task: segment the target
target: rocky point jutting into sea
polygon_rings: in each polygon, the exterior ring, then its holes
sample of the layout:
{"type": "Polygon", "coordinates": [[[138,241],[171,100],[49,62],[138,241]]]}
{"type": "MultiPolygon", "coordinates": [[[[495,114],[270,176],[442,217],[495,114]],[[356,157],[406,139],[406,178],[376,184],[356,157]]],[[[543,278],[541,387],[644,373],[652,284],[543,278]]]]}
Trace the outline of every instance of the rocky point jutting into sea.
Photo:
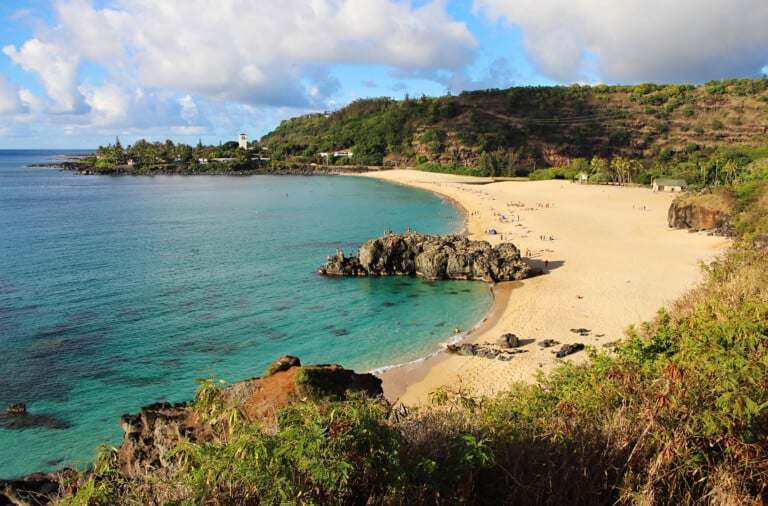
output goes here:
{"type": "MultiPolygon", "coordinates": [[[[241,381],[221,389],[221,399],[225,406],[236,406],[241,416],[260,424],[264,431],[275,431],[277,427],[277,411],[298,400],[345,399],[350,393],[376,399],[382,396],[381,380],[370,373],[360,374],[337,365],[320,365],[302,366],[298,357],[282,356],[268,368],[263,377],[241,381]]],[[[124,414],[119,420],[124,433],[123,441],[115,453],[120,474],[127,479],[133,479],[150,469],[159,476],[172,476],[177,469],[177,461],[172,452],[184,441],[201,442],[213,439],[214,430],[195,411],[194,403],[171,403],[163,402],[144,406],[138,414],[124,414]]],[[[0,480],[0,505],[45,505],[62,496],[76,492],[76,473],[70,469],[63,469],[50,473],[36,473],[13,480],[0,480]]]]}
{"type": "Polygon", "coordinates": [[[318,270],[321,274],[344,276],[413,276],[436,280],[452,279],[457,280],[478,280],[492,282],[520,280],[540,274],[542,270],[532,267],[523,261],[517,247],[511,243],[502,243],[492,247],[488,242],[472,240],[460,235],[440,236],[411,233],[405,234],[390,234],[366,241],[356,253],[345,257],[343,251],[337,250],[336,255],[328,256],[326,264],[318,270]]]}

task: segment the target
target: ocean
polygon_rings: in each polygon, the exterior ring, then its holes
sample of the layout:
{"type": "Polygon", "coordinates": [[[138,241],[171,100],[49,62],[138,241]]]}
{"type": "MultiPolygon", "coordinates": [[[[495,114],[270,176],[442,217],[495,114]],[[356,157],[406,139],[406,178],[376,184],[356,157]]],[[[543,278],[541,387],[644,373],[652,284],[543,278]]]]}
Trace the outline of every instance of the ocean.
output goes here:
{"type": "Polygon", "coordinates": [[[316,271],[338,247],[347,252],[387,230],[443,234],[463,231],[463,216],[439,195],[361,177],[319,176],[80,176],[53,168],[28,166],[56,160],[62,151],[0,149],[0,409],[23,402],[40,426],[13,428],[0,422],[0,479],[87,463],[100,443],[121,443],[120,414],[137,412],[144,405],[160,401],[177,402],[193,399],[197,378],[215,378],[233,382],[262,375],[269,364],[284,354],[298,356],[304,364],[335,363],[360,371],[370,371],[424,358],[455,337],[453,328],[468,329],[484,318],[493,297],[486,283],[457,281],[435,282],[405,278],[326,278],[316,271]]]}

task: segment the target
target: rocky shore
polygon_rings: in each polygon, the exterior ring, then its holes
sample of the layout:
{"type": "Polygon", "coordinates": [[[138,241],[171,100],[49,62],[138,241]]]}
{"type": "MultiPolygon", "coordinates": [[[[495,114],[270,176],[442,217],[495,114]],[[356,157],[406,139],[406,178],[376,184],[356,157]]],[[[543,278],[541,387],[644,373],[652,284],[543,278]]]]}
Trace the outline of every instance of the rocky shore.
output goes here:
{"type": "Polygon", "coordinates": [[[188,165],[165,164],[153,166],[119,165],[100,167],[80,161],[59,161],[46,164],[35,164],[30,167],[43,167],[56,168],[82,175],[129,175],[133,176],[156,175],[182,175],[186,176],[201,175],[239,175],[243,176],[256,175],[280,175],[303,176],[331,175],[364,173],[376,169],[360,166],[314,166],[302,164],[279,166],[260,166],[252,169],[234,168],[229,168],[225,165],[221,165],[222,168],[211,168],[207,165],[196,166],[192,168],[188,165]]]}
{"type": "Polygon", "coordinates": [[[523,260],[518,249],[514,244],[505,242],[492,246],[486,241],[471,240],[464,236],[456,235],[439,236],[414,233],[410,234],[391,234],[366,241],[356,253],[346,256],[338,249],[335,255],[328,256],[325,265],[319,268],[319,274],[338,276],[414,276],[434,280],[478,280],[490,282],[510,281],[528,278],[542,273],[541,269],[532,267],[523,260]]]}
{"type": "MultiPolygon", "coordinates": [[[[236,407],[241,415],[260,424],[264,431],[277,430],[277,412],[295,401],[306,398],[313,400],[328,399],[344,400],[349,393],[375,398],[382,397],[381,379],[369,373],[360,374],[337,365],[322,365],[302,366],[298,357],[284,356],[273,363],[262,377],[238,382],[221,389],[221,399],[225,406],[236,407]]],[[[123,440],[116,453],[121,475],[130,479],[151,468],[161,475],[169,476],[176,470],[172,452],[182,441],[204,441],[212,437],[213,430],[196,415],[194,403],[171,404],[164,402],[145,406],[136,414],[125,414],[119,420],[124,433],[123,440]]],[[[0,506],[13,505],[46,505],[74,491],[67,488],[77,473],[70,469],[63,469],[47,474],[37,473],[12,480],[0,480],[0,506]]],[[[20,406],[11,406],[12,411],[18,411],[20,406]]]]}

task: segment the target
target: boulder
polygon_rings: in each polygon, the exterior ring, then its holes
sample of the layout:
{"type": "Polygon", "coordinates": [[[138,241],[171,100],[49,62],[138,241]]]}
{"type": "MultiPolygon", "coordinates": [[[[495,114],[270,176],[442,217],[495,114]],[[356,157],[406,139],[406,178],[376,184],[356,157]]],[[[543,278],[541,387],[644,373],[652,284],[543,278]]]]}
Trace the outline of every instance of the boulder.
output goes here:
{"type": "Polygon", "coordinates": [[[540,269],[530,267],[522,258],[518,249],[512,243],[502,243],[494,247],[485,241],[474,241],[459,235],[443,236],[419,234],[397,235],[387,235],[367,241],[361,246],[356,256],[345,258],[343,254],[329,256],[326,264],[318,270],[322,275],[355,276],[414,276],[434,280],[452,279],[459,280],[480,280],[490,282],[518,280],[541,274],[540,269]]]}
{"type": "Polygon", "coordinates": [[[568,355],[575,353],[584,349],[584,343],[575,343],[573,344],[564,344],[558,352],[557,350],[556,357],[559,358],[563,358],[568,355]]]}
{"type": "Polygon", "coordinates": [[[506,349],[512,348],[516,348],[520,346],[520,341],[518,337],[514,334],[510,333],[507,333],[502,335],[499,339],[496,344],[500,347],[506,349]]]}
{"type": "MultiPolygon", "coordinates": [[[[495,345],[488,343],[477,344],[473,343],[466,343],[455,345],[447,345],[446,349],[450,353],[462,356],[470,356],[507,361],[512,359],[515,354],[525,353],[525,350],[519,349],[510,349],[512,347],[495,345]]],[[[508,334],[516,339],[518,339],[512,334],[508,334]]],[[[519,339],[518,344],[519,347],[519,339]]]]}
{"type": "Polygon", "coordinates": [[[280,358],[270,365],[266,371],[264,376],[267,377],[273,375],[274,373],[288,370],[293,367],[297,367],[301,365],[299,358],[287,355],[280,358]]]}
{"type": "Polygon", "coordinates": [[[26,405],[23,403],[16,403],[18,404],[13,404],[6,408],[6,412],[10,414],[25,415],[27,412],[26,405]]]}

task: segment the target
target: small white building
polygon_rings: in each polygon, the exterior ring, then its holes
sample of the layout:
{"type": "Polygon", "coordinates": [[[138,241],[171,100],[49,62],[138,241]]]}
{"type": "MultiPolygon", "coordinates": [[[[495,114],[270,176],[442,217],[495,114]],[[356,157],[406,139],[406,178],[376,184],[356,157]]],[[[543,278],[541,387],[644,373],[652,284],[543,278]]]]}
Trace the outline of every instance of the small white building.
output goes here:
{"type": "Polygon", "coordinates": [[[240,133],[239,135],[238,142],[239,148],[244,149],[248,149],[247,134],[245,133],[240,133]]]}
{"type": "Polygon", "coordinates": [[[685,180],[681,179],[658,179],[654,178],[652,182],[652,188],[654,192],[669,192],[673,193],[687,191],[687,184],[685,180]]]}

